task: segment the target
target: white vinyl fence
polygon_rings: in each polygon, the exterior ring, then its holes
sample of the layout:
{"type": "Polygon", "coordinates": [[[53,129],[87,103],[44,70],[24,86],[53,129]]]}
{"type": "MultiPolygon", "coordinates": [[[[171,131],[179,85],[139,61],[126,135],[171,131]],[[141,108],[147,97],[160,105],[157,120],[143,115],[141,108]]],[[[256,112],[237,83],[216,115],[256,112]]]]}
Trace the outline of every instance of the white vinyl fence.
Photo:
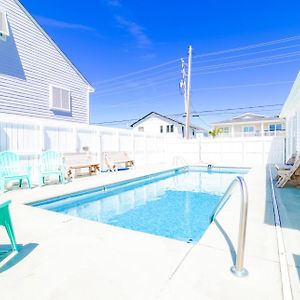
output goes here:
{"type": "Polygon", "coordinates": [[[284,137],[273,137],[263,136],[261,137],[228,138],[217,139],[205,138],[201,140],[201,158],[203,162],[210,162],[216,165],[227,166],[247,166],[249,167],[257,165],[262,165],[272,163],[282,164],[284,161],[284,156],[285,142],[284,137]]]}
{"type": "Polygon", "coordinates": [[[137,166],[156,164],[173,164],[176,160],[180,162],[195,163],[200,161],[216,165],[233,166],[250,166],[268,163],[283,163],[284,139],[280,137],[269,137],[214,139],[210,138],[194,139],[187,141],[180,138],[157,135],[150,135],[129,130],[104,127],[67,122],[0,114],[0,151],[10,150],[18,153],[24,165],[32,167],[33,175],[37,174],[38,169],[39,157],[42,151],[50,149],[62,152],[81,152],[84,146],[96,154],[103,167],[103,153],[110,151],[126,151],[135,161],[137,166]]]}

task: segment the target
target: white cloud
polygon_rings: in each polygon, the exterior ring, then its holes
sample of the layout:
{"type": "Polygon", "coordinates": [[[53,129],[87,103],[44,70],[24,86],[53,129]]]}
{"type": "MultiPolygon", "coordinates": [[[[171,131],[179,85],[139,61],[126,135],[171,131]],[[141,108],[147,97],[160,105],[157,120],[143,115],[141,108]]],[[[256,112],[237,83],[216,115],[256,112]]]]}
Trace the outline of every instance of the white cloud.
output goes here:
{"type": "Polygon", "coordinates": [[[126,20],[124,17],[120,16],[115,16],[115,18],[119,25],[121,27],[128,31],[131,35],[136,41],[137,42],[137,46],[141,48],[149,47],[152,45],[152,41],[150,39],[145,33],[143,27],[142,27],[136,23],[129,20],[126,20]]]}
{"type": "Polygon", "coordinates": [[[109,6],[117,7],[121,7],[122,5],[120,0],[108,0],[107,3],[109,6]]]}
{"type": "Polygon", "coordinates": [[[39,22],[41,24],[44,26],[63,29],[79,30],[90,31],[95,31],[95,29],[91,27],[84,25],[75,23],[71,23],[57,20],[50,18],[39,16],[36,17],[36,18],[39,22]]]}

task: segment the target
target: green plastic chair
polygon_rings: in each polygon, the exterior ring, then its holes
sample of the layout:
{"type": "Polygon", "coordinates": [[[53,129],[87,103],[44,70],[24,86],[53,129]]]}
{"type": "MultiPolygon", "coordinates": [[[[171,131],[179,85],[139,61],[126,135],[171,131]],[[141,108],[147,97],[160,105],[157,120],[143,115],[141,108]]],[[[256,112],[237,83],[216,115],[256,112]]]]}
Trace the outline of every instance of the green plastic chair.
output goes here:
{"type": "Polygon", "coordinates": [[[61,154],[57,152],[50,150],[43,152],[40,159],[40,177],[39,181],[41,185],[45,184],[45,178],[49,176],[58,176],[59,180],[59,182],[64,183],[64,175],[65,173],[63,161],[61,154]]]}
{"type": "Polygon", "coordinates": [[[18,180],[19,182],[19,187],[23,186],[22,185],[22,181],[25,179],[28,183],[28,187],[31,188],[31,184],[30,173],[31,168],[29,167],[25,169],[21,167],[20,162],[19,156],[16,153],[8,151],[4,151],[0,153],[0,191],[4,192],[5,190],[5,184],[10,181],[14,180],[18,180]]]}
{"type": "Polygon", "coordinates": [[[12,249],[14,251],[18,251],[17,247],[16,240],[12,224],[9,209],[9,205],[11,202],[11,200],[5,200],[7,201],[1,200],[0,201],[0,225],[5,227],[6,230],[10,240],[12,249]]]}

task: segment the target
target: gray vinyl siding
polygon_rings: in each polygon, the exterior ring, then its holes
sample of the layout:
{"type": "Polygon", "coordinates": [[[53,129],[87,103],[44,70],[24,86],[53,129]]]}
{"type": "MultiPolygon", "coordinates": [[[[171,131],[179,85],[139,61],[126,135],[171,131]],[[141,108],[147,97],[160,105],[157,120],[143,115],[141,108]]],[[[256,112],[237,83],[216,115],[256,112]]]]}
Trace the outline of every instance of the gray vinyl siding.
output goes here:
{"type": "Polygon", "coordinates": [[[71,121],[85,123],[89,123],[89,97],[90,87],[88,84],[65,57],[16,2],[15,0],[0,0],[0,6],[6,10],[9,24],[10,34],[6,41],[0,41],[0,113],[16,114],[34,117],[39,117],[71,121]],[[49,106],[49,99],[50,85],[53,85],[68,89],[71,93],[71,112],[67,113],[51,110],[49,106]]]}

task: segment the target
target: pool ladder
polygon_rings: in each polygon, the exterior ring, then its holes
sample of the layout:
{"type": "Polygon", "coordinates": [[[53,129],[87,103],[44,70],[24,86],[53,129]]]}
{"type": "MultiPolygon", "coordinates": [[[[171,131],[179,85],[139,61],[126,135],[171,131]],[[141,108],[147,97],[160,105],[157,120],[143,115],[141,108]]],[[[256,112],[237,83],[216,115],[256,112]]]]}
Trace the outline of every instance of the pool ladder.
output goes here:
{"type": "Polygon", "coordinates": [[[245,243],[247,222],[248,204],[248,192],[246,183],[243,177],[237,176],[231,183],[226,191],[219,204],[214,211],[212,216],[211,221],[214,221],[217,216],[228,200],[232,194],[234,189],[237,184],[240,188],[241,194],[241,201],[240,218],[239,227],[238,244],[237,248],[235,265],[231,267],[231,272],[235,275],[239,277],[244,277],[248,275],[248,271],[244,267],[244,257],[245,243]]]}

